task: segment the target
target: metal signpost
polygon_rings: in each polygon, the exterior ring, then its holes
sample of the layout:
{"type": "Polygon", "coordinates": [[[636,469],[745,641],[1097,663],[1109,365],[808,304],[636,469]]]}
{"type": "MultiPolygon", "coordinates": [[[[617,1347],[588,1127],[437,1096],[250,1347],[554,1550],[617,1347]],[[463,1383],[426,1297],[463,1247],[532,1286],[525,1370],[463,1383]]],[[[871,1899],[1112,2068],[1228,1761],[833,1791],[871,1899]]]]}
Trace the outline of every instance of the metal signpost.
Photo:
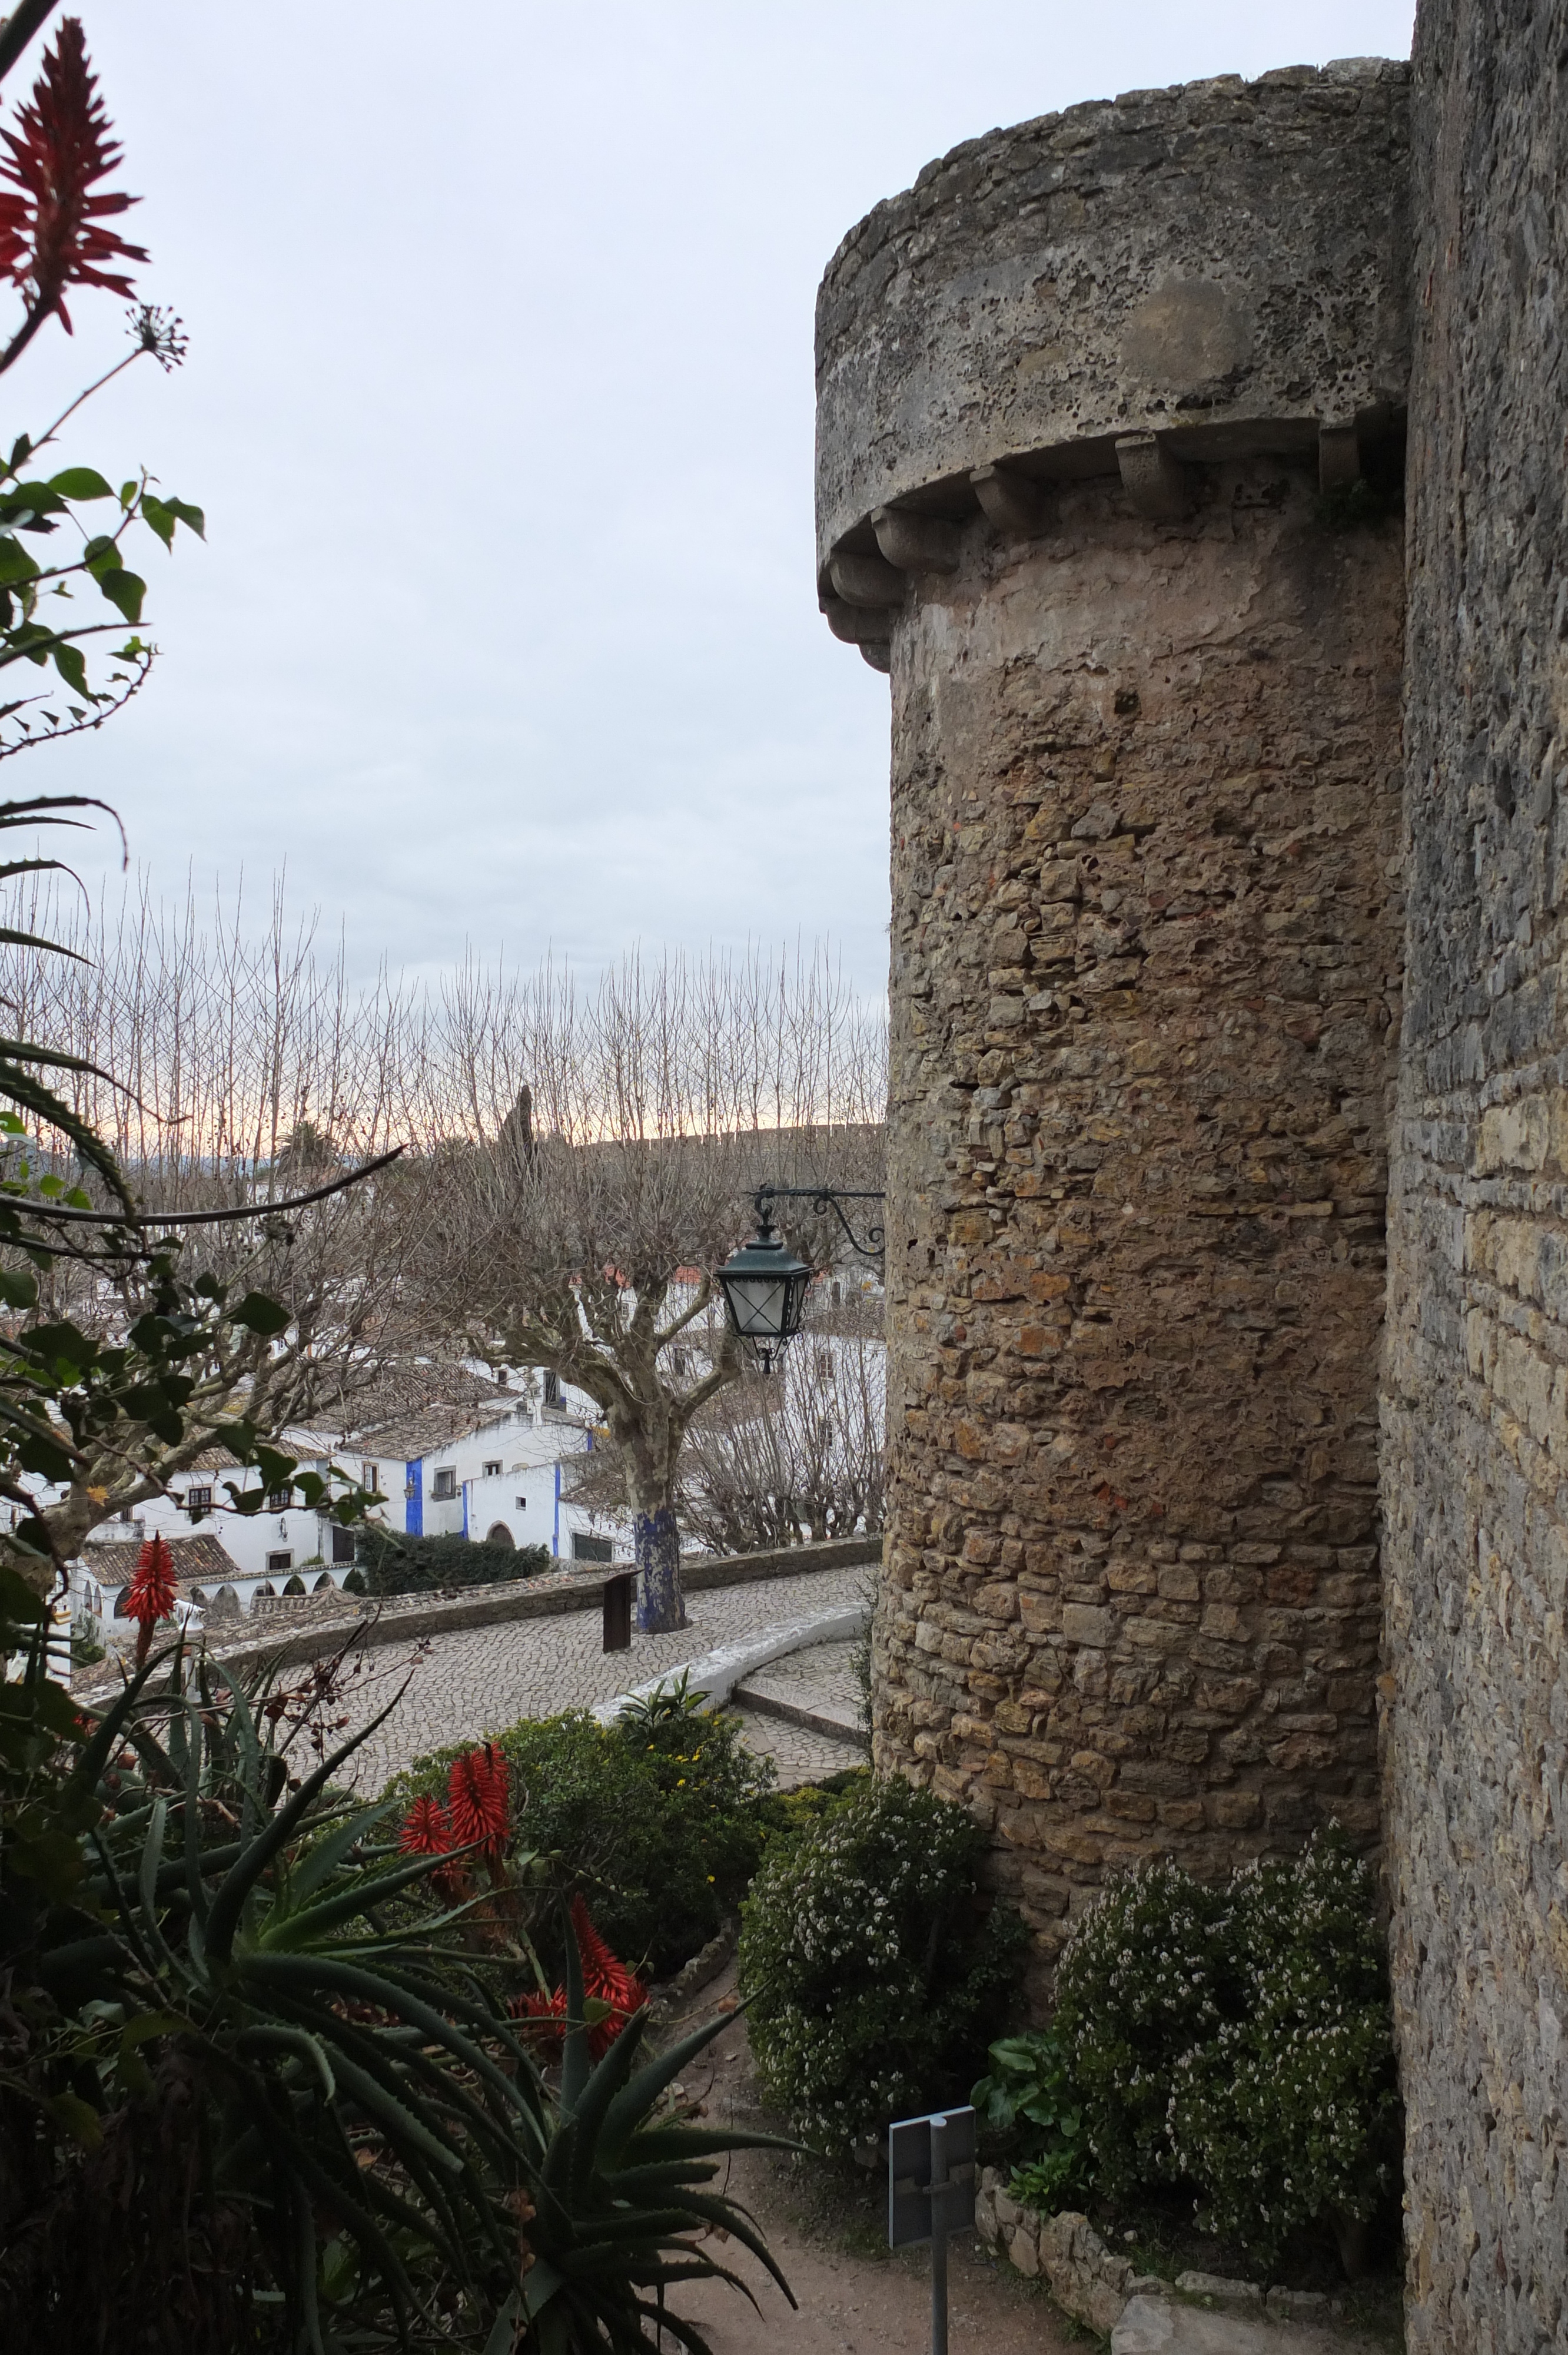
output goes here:
{"type": "Polygon", "coordinates": [[[976,2113],[969,2106],[895,2123],[889,2127],[889,2246],[894,2248],[931,2241],[932,2355],[948,2355],[947,2243],[949,2233],[973,2227],[976,2182],[976,2113]]]}

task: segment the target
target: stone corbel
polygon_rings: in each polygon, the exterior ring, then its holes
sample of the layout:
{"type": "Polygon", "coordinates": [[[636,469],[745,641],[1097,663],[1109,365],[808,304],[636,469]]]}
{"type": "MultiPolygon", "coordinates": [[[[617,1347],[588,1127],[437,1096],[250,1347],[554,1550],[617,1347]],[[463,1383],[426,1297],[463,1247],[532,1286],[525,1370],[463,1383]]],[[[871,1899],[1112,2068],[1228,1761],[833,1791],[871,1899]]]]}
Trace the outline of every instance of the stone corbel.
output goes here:
{"type": "Polygon", "coordinates": [[[1054,518],[1054,504],[1039,484],[1014,470],[992,464],[972,469],[969,479],[985,517],[994,529],[1007,538],[1034,538],[1048,529],[1054,518]]]}
{"type": "Polygon", "coordinates": [[[891,672],[891,645],[888,640],[863,642],[859,648],[863,660],[878,672],[885,675],[891,672]]]}
{"type": "Polygon", "coordinates": [[[842,642],[863,647],[868,644],[887,643],[890,637],[891,615],[885,607],[873,608],[850,604],[840,598],[823,597],[820,601],[821,608],[833,634],[842,642]]]}
{"type": "Polygon", "coordinates": [[[904,573],[876,556],[839,553],[832,558],[829,568],[832,586],[840,598],[852,606],[884,609],[903,604],[906,584],[904,573]]]}
{"type": "Polygon", "coordinates": [[[1171,455],[1160,435],[1149,432],[1118,436],[1115,445],[1124,489],[1137,513],[1150,519],[1176,519],[1189,513],[1193,503],[1193,483],[1189,470],[1171,455]]]}
{"type": "Polygon", "coordinates": [[[1361,478],[1362,470],[1357,425],[1352,421],[1349,423],[1320,422],[1319,430],[1319,491],[1325,493],[1348,486],[1361,478]]]}
{"type": "Polygon", "coordinates": [[[959,563],[960,527],[949,521],[885,506],[874,510],[870,519],[883,556],[890,565],[904,572],[955,572],[959,563]]]}

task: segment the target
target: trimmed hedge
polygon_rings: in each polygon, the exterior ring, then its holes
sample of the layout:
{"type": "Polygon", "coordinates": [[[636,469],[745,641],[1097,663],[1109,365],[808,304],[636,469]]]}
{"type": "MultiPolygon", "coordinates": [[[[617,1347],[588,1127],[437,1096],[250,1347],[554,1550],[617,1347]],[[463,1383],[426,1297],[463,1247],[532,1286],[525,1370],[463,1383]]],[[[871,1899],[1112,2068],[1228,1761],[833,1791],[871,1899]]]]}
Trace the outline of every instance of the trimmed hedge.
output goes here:
{"type": "Polygon", "coordinates": [[[412,1536],[367,1528],[359,1532],[355,1572],[349,1573],[355,1589],[378,1597],[517,1581],[541,1575],[552,1567],[553,1558],[546,1546],[513,1548],[452,1536],[412,1536]]]}

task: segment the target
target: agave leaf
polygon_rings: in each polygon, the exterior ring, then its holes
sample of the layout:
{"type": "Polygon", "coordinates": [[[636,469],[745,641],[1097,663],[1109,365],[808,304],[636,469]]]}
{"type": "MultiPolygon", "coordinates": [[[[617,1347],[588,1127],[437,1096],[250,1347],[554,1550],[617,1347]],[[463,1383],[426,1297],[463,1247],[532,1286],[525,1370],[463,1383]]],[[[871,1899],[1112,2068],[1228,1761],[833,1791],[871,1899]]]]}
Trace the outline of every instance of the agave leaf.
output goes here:
{"type": "Polygon", "coordinates": [[[351,1812],[336,1828],[313,1846],[291,1874],[291,1891],[295,1900],[302,1901],[310,1896],[337,1871],[355,1848],[362,1843],[371,1828],[397,1811],[397,1801],[384,1801],[374,1806],[351,1812]]]}
{"type": "Polygon", "coordinates": [[[592,2065],[588,2044],[588,2030],[583,2019],[584,1993],[580,1956],[574,1925],[563,1903],[567,2027],[564,2041],[560,2094],[561,2109],[567,2114],[575,2113],[588,2083],[592,2065]]]}
{"type": "MultiPolygon", "coordinates": [[[[421,1856],[405,1861],[400,1867],[355,1882],[349,1888],[310,1907],[287,1913],[276,1908],[255,1941],[260,1951],[297,1951],[308,1947],[326,1933],[366,1913],[369,1906],[387,1899],[419,1881],[427,1880],[445,1863],[444,1858],[421,1856]]],[[[379,1932],[374,1944],[387,1945],[394,1941],[379,1932]]]]}
{"type": "Polygon", "coordinates": [[[462,2173],[465,2161],[449,2140],[443,2140],[398,2094],[392,2092],[376,2073],[340,2055],[337,2066],[344,2086],[387,2129],[399,2150],[406,2142],[423,2151],[431,2163],[450,2173],[462,2173]]]}
{"type": "Polygon", "coordinates": [[[213,1902],[206,1933],[209,1950],[219,1961],[229,1958],[245,1899],[304,1820],[313,1803],[338,1768],[390,1715],[397,1703],[397,1697],[320,1764],[259,1834],[243,1858],[228,1871],[213,1902]]]}
{"type": "Polygon", "coordinates": [[[523,2107],[520,2092],[474,2041],[435,2009],[399,1988],[394,1981],[360,1966],[335,1962],[326,1957],[248,1953],[239,1964],[245,1980],[259,1987],[275,1987],[285,1994],[327,1988],[402,2015],[493,2088],[508,2108],[523,2107]]]}
{"type": "Polygon", "coordinates": [[[604,2122],[603,2137],[608,2149],[618,2150],[652,2107],[658,2095],[679,2076],[683,2069],[733,2020],[735,2015],[720,2013],[649,2062],[633,2076],[611,2104],[604,2122]]]}
{"type": "Polygon", "coordinates": [[[291,2050],[308,2061],[317,2075],[328,2102],[336,2096],[336,2081],[332,2062],[321,2039],[304,2029],[280,2022],[266,2022],[242,2030],[234,2041],[237,2051],[268,2049],[276,2046],[291,2050]]]}

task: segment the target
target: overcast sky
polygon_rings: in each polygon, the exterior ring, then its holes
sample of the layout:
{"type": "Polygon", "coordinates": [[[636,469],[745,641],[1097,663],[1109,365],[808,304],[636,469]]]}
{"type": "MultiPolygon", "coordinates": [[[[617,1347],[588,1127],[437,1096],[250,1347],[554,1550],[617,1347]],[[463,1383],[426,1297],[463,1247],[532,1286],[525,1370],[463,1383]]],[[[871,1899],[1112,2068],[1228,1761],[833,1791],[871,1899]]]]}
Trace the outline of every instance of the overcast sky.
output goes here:
{"type": "MultiPolygon", "coordinates": [[[[126,160],[119,184],[144,196],[125,230],[153,252],[138,291],[181,312],[193,340],[185,370],[166,379],[144,361],[90,410],[61,454],[121,478],[140,462],[208,513],[208,545],[145,549],[160,665],[140,701],[99,737],[12,767],[7,787],[90,789],[115,800],[156,889],[266,892],[285,861],[294,900],[345,931],[352,963],[436,969],[465,951],[530,964],[549,946],[588,966],[634,943],[831,938],[865,987],[885,976],[887,687],[818,617],[812,562],[812,307],[819,274],[846,228],[938,153],[990,127],[1123,90],[1348,55],[1408,53],[1411,0],[1023,5],[1012,0],[668,0],[662,5],[364,0],[79,0],[126,160]]],[[[114,297],[83,293],[71,342],[53,324],[6,382],[12,432],[116,350],[124,319],[114,297]]],[[[7,85],[14,104],[37,69],[38,43],[7,85]]]]}

